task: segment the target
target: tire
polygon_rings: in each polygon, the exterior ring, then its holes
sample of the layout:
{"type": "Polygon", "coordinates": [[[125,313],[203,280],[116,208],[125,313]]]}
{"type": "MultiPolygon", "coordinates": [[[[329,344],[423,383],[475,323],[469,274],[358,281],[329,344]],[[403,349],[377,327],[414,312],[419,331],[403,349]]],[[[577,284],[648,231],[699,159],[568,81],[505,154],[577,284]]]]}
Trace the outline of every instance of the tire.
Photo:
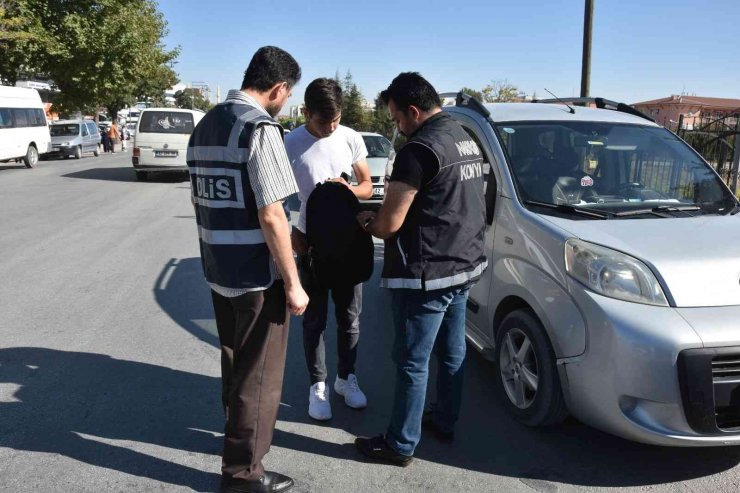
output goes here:
{"type": "Polygon", "coordinates": [[[138,171],[137,169],[136,173],[136,177],[138,181],[147,181],[148,179],[148,173],[143,171],[138,171]]]}
{"type": "Polygon", "coordinates": [[[99,151],[97,146],[93,152],[94,156],[97,157],[99,156],[99,151]]]}
{"type": "Polygon", "coordinates": [[[26,154],[23,158],[23,162],[27,168],[33,168],[38,163],[39,159],[39,155],[38,151],[35,146],[29,144],[26,154]]]}
{"type": "Polygon", "coordinates": [[[75,159],[80,159],[82,156],[82,150],[81,146],[77,146],[74,151],[74,153],[73,155],[75,159]]]}
{"type": "Polygon", "coordinates": [[[519,421],[528,426],[549,426],[561,423],[567,417],[568,411],[562,393],[554,352],[543,326],[534,314],[527,310],[516,310],[505,317],[497,331],[496,342],[496,353],[497,381],[503,402],[509,413],[519,421]]]}

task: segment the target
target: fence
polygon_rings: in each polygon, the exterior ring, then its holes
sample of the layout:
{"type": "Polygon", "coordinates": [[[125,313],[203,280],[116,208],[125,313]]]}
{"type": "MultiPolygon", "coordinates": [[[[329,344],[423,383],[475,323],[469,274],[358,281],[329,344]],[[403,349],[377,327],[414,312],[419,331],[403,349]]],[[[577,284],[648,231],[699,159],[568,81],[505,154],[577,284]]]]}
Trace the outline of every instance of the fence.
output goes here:
{"type": "Polygon", "coordinates": [[[738,166],[740,159],[740,118],[737,114],[718,118],[703,118],[688,129],[683,122],[683,115],[681,115],[675,131],[677,135],[683,139],[701,154],[704,158],[717,172],[733,191],[737,194],[738,166]]]}

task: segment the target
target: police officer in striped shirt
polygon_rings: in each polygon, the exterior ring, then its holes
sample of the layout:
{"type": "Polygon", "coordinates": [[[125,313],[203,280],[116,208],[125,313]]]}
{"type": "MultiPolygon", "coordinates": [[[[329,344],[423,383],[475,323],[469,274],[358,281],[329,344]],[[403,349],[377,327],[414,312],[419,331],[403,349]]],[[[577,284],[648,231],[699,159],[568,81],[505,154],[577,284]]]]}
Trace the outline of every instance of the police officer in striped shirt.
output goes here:
{"type": "Polygon", "coordinates": [[[187,154],[204,273],[210,287],[221,348],[222,374],[222,400],[226,416],[225,439],[222,466],[222,492],[283,492],[293,487],[293,479],[264,469],[262,459],[270,447],[280,401],[287,347],[290,314],[301,315],[306,309],[308,298],[299,281],[292,253],[288,216],[283,200],[298,190],[282,139],[282,129],[274,119],[290,96],[292,88],[300,78],[300,67],[291,55],[279,48],[267,46],[257,50],[246,70],[241,89],[229,91],[227,98],[204,116],[190,138],[187,154]]]}

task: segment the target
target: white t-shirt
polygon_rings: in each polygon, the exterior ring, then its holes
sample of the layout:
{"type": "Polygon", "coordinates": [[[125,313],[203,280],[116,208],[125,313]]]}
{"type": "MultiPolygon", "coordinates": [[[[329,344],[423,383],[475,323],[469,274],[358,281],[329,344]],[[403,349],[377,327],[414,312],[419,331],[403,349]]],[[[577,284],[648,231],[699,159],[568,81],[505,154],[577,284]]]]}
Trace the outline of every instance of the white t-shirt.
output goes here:
{"type": "Polygon", "coordinates": [[[285,136],[285,146],[295,177],[299,190],[298,194],[301,202],[298,225],[298,229],[305,233],[306,227],[306,204],[309,196],[318,184],[330,179],[337,178],[343,173],[351,176],[353,164],[367,157],[367,150],[361,135],[357,132],[347,127],[340,125],[329,137],[319,138],[313,136],[303,125],[285,136]]]}

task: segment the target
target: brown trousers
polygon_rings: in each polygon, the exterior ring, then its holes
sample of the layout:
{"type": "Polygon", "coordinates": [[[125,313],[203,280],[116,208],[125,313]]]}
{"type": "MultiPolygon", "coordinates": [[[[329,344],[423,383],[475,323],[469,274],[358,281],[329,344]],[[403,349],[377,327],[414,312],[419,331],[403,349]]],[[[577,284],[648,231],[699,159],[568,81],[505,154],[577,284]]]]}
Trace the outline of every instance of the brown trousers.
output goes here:
{"type": "Polygon", "coordinates": [[[283,283],[278,281],[265,291],[252,292],[233,298],[227,298],[211,291],[221,347],[222,381],[222,399],[226,418],[222,473],[225,479],[257,479],[265,472],[261,461],[270,448],[280,402],[288,339],[289,320],[283,283]]]}

